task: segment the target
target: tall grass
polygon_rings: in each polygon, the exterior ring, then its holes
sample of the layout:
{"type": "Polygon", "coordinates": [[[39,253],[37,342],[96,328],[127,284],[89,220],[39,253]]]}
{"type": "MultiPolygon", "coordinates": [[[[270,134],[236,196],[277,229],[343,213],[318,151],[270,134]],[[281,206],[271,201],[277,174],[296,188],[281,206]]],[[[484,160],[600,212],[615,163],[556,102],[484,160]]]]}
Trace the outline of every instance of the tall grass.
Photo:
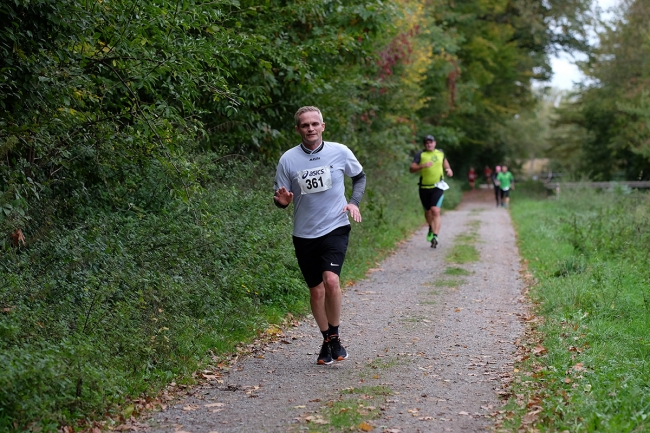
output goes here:
{"type": "Polygon", "coordinates": [[[541,431],[610,432],[648,431],[650,425],[650,195],[627,190],[600,191],[584,190],[564,192],[559,199],[528,199],[520,189],[516,193],[511,211],[519,237],[519,248],[537,282],[530,293],[537,306],[536,314],[545,318],[534,330],[531,346],[539,342],[547,352],[539,348],[523,356],[522,368],[526,373],[515,382],[515,393],[524,396],[511,405],[517,415],[507,425],[513,428],[519,423],[537,428],[541,431]]]}

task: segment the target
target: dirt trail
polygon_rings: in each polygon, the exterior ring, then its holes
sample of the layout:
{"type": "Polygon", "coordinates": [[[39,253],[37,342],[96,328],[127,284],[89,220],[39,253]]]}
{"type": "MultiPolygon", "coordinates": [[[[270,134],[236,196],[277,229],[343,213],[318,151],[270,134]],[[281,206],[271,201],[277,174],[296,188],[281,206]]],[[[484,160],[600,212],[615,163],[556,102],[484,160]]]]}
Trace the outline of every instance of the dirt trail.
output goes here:
{"type": "Polygon", "coordinates": [[[502,404],[498,394],[510,379],[516,341],[524,330],[519,319],[525,312],[525,300],[521,293],[523,284],[519,276],[519,259],[510,218],[507,210],[495,208],[492,190],[468,193],[457,210],[444,213],[439,247],[433,250],[425,240],[426,228],[422,227],[362,281],[345,290],[341,335],[342,341],[350,353],[350,359],[330,366],[318,366],[315,362],[321,342],[320,334],[310,317],[284,332],[282,340],[263,347],[262,351],[238,361],[218,382],[194,388],[191,395],[148,420],[151,432],[279,432],[309,430],[319,422],[319,412],[352,388],[383,386],[391,392],[380,400],[381,417],[368,422],[374,432],[487,432],[495,422],[491,415],[502,404]],[[448,263],[445,259],[455,243],[473,243],[480,254],[480,261],[461,265],[448,263]],[[449,268],[461,268],[470,272],[464,276],[449,275],[449,268]]]}

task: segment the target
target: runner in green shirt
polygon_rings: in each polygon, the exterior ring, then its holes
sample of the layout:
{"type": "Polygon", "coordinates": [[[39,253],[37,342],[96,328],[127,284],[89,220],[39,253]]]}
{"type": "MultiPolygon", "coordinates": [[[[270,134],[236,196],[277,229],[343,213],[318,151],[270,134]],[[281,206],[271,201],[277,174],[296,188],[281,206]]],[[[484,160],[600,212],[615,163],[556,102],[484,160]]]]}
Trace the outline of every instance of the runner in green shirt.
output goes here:
{"type": "Polygon", "coordinates": [[[514,190],[515,188],[514,178],[511,172],[509,172],[507,166],[503,165],[501,171],[497,176],[497,180],[499,184],[500,191],[501,197],[501,206],[509,207],[509,195],[510,189],[514,190]]]}

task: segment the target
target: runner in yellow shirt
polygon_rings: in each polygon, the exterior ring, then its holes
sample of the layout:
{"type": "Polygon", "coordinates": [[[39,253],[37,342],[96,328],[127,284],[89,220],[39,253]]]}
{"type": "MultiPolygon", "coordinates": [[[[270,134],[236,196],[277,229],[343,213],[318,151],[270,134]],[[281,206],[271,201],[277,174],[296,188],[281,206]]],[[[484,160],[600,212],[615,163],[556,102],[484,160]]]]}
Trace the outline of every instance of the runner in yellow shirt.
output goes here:
{"type": "Polygon", "coordinates": [[[420,197],[425,213],[425,218],[429,226],[429,230],[427,236],[427,241],[431,243],[431,248],[436,248],[438,244],[438,236],[441,226],[441,222],[440,211],[444,197],[444,190],[449,189],[448,185],[444,181],[443,168],[448,177],[453,177],[453,172],[442,150],[436,148],[436,143],[435,138],[431,135],[427,135],[424,139],[425,150],[418,153],[411,164],[410,169],[411,173],[420,173],[419,190],[420,197]]]}

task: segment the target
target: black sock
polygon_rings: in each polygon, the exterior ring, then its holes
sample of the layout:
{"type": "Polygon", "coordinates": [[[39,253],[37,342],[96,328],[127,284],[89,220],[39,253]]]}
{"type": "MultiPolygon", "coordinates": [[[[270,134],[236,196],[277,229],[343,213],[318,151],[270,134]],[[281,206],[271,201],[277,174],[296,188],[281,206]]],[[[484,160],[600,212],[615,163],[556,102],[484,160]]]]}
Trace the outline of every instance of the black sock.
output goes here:
{"type": "Polygon", "coordinates": [[[433,227],[429,226],[429,232],[432,232],[432,228],[433,227]]]}
{"type": "Polygon", "coordinates": [[[329,330],[325,330],[327,331],[321,331],[321,332],[323,336],[324,340],[327,340],[329,336],[329,330]]]}
{"type": "Polygon", "coordinates": [[[435,236],[433,237],[437,237],[437,233],[432,234],[435,236]]]}
{"type": "Polygon", "coordinates": [[[339,332],[338,328],[340,327],[337,325],[338,326],[334,326],[330,324],[327,325],[329,325],[328,334],[331,335],[338,335],[339,332]]]}

